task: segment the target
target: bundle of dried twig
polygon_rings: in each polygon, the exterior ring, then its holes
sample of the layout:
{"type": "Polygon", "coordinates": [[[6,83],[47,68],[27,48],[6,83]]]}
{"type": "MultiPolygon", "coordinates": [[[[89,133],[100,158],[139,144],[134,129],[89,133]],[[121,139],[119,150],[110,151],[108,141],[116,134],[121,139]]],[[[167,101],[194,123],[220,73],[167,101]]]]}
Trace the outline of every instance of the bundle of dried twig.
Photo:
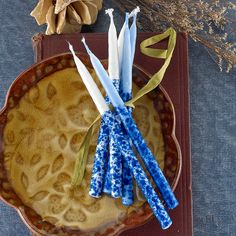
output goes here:
{"type": "Polygon", "coordinates": [[[222,71],[224,63],[226,63],[226,71],[229,71],[233,66],[236,67],[236,27],[233,29],[234,22],[230,16],[236,9],[236,5],[231,2],[216,0],[210,0],[206,1],[200,0],[137,0],[114,0],[114,3],[118,6],[121,11],[131,10],[137,5],[139,5],[141,9],[141,15],[139,18],[139,28],[144,30],[155,31],[163,30],[167,27],[171,26],[177,30],[187,32],[192,39],[203,44],[210,53],[219,66],[222,71]]]}

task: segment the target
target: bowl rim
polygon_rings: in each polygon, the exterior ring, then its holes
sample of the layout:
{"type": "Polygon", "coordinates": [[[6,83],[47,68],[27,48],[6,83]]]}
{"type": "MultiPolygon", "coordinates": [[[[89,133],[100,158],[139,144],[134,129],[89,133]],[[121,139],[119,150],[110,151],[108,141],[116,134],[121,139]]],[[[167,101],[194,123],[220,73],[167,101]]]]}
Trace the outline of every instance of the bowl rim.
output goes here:
{"type": "MultiPolygon", "coordinates": [[[[178,155],[178,165],[177,174],[175,178],[173,186],[171,186],[172,190],[175,191],[179,181],[182,171],[182,162],[183,160],[180,145],[176,136],[176,115],[174,106],[172,101],[170,97],[165,89],[163,85],[159,84],[158,87],[164,95],[166,99],[171,107],[171,112],[173,116],[173,120],[171,136],[175,144],[178,155]]],[[[22,78],[26,74],[41,64],[61,57],[68,56],[68,55],[72,56],[72,54],[68,52],[64,53],[60,53],[42,60],[40,62],[34,63],[26,69],[19,74],[11,83],[7,91],[3,105],[0,109],[0,117],[5,112],[8,107],[8,102],[14,85],[18,83],[22,78]]],[[[0,200],[9,206],[16,210],[22,220],[27,227],[34,235],[41,236],[46,236],[41,232],[41,230],[34,226],[26,215],[24,210],[22,207],[18,207],[12,204],[5,199],[0,194],[0,200]]],[[[115,231],[115,235],[119,235],[123,232],[128,230],[137,228],[145,224],[150,221],[154,218],[153,213],[151,213],[151,216],[147,219],[135,225],[126,225],[123,227],[119,228],[115,231]]],[[[151,79],[152,75],[139,65],[134,63],[133,67],[134,67],[151,79]]],[[[75,52],[79,57],[83,57],[83,59],[88,60],[89,58],[87,54],[79,52],[75,52]]],[[[103,63],[107,62],[107,59],[101,59],[102,64],[103,63]]]]}

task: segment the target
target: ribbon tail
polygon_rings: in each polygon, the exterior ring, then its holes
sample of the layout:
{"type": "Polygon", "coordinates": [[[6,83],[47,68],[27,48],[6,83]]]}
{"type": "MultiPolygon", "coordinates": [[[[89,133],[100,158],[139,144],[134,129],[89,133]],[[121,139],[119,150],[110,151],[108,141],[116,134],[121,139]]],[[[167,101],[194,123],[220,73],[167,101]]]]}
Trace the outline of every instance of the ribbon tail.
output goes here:
{"type": "Polygon", "coordinates": [[[91,139],[93,135],[94,129],[95,124],[99,121],[101,117],[99,115],[93,122],[88,129],[84,137],[80,147],[79,150],[78,154],[76,158],[74,170],[72,178],[71,185],[75,187],[76,186],[80,186],[80,185],[82,182],[84,175],[86,167],[88,156],[89,148],[91,139]]]}

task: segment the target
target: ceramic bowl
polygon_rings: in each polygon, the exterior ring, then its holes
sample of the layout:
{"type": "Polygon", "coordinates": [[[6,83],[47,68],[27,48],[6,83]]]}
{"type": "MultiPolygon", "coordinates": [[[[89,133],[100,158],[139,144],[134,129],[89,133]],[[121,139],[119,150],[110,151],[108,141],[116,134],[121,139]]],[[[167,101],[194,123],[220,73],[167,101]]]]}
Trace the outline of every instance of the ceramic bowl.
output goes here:
{"type": "MultiPolygon", "coordinates": [[[[11,85],[6,96],[5,104],[0,113],[0,198],[7,204],[15,209],[29,229],[36,235],[66,235],[70,236],[75,235],[88,235],[79,231],[64,227],[60,228],[45,221],[32,209],[25,205],[17,195],[8,180],[6,170],[4,166],[3,145],[3,131],[6,124],[8,111],[16,105],[24,94],[33,86],[50,74],[66,68],[75,67],[75,65],[71,54],[61,54],[45,60],[37,64],[35,64],[18,76],[11,85]]],[[[175,116],[173,104],[164,88],[161,85],[148,95],[153,101],[154,107],[158,112],[160,117],[165,149],[164,166],[164,174],[169,182],[173,190],[175,190],[180,175],[182,162],[181,151],[177,140],[175,136],[175,116]]],[[[153,215],[148,204],[144,203],[138,210],[131,213],[120,223],[108,228],[104,227],[99,229],[95,236],[104,235],[118,235],[125,230],[137,227],[145,223],[152,218],[153,215]]],[[[133,81],[140,87],[144,86],[149,79],[150,75],[137,66],[134,66],[133,75],[133,81]]],[[[87,67],[92,67],[87,57],[80,54],[78,55],[87,67]]],[[[103,61],[103,65],[107,65],[107,61],[103,61]]]]}

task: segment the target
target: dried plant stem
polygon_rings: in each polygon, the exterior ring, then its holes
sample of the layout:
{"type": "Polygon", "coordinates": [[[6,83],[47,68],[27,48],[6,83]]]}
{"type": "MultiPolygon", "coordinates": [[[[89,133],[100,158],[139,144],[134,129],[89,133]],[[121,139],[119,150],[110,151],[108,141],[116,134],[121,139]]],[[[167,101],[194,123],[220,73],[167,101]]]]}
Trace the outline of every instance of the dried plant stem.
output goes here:
{"type": "Polygon", "coordinates": [[[195,41],[199,42],[211,51],[215,55],[219,58],[219,67],[222,68],[222,61],[226,61],[228,65],[228,69],[236,65],[236,42],[227,42],[228,36],[225,29],[227,28],[227,32],[235,36],[235,29],[226,27],[233,23],[227,14],[229,10],[235,10],[236,6],[230,2],[221,2],[217,0],[206,1],[200,0],[138,0],[134,1],[128,0],[119,0],[114,2],[123,13],[125,10],[131,11],[135,6],[140,5],[141,11],[139,25],[142,30],[157,31],[163,30],[167,27],[171,26],[178,31],[185,32],[195,41]]]}

